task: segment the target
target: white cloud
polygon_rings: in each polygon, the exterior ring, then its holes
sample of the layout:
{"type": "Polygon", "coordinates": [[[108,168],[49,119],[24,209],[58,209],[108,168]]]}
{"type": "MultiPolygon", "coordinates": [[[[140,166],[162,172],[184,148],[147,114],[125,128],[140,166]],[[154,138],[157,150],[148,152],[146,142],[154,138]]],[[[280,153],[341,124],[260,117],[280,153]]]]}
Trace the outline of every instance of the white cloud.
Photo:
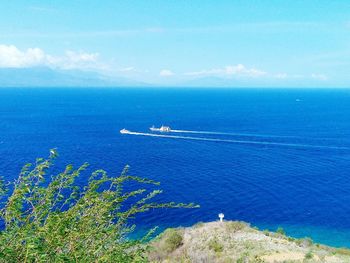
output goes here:
{"type": "Polygon", "coordinates": [[[115,71],[116,74],[121,73],[126,76],[127,74],[129,77],[132,76],[136,77],[146,73],[149,73],[149,70],[144,69],[140,69],[136,67],[132,66],[126,66],[128,67],[117,68],[115,71]]]}
{"type": "Polygon", "coordinates": [[[98,61],[99,54],[97,53],[76,52],[74,51],[66,51],[64,56],[58,57],[49,56],[49,65],[65,69],[95,69],[99,68],[98,61]]]}
{"type": "Polygon", "coordinates": [[[165,69],[164,69],[160,71],[159,75],[163,77],[169,77],[174,75],[174,74],[171,70],[165,69]]]}
{"type": "Polygon", "coordinates": [[[246,67],[242,64],[238,64],[233,66],[231,65],[227,66],[223,68],[218,68],[206,70],[199,71],[195,72],[191,72],[185,73],[185,75],[192,76],[237,76],[254,77],[258,77],[263,76],[267,74],[266,72],[255,68],[248,68],[246,67]]]}
{"type": "Polygon", "coordinates": [[[327,80],[328,78],[326,75],[322,74],[311,74],[311,78],[318,80],[322,80],[323,81],[327,80]]]}
{"type": "Polygon", "coordinates": [[[14,68],[27,67],[39,65],[44,63],[46,59],[46,55],[45,54],[41,49],[37,48],[30,48],[26,50],[22,51],[20,50],[16,47],[12,45],[0,45],[0,67],[10,67],[14,68]]]}
{"type": "Polygon", "coordinates": [[[79,53],[72,51],[67,51],[66,53],[67,59],[68,57],[70,61],[75,62],[95,62],[97,59],[99,55],[98,53],[87,53],[79,52],[79,53]]]}
{"type": "Polygon", "coordinates": [[[68,51],[62,56],[53,56],[45,53],[42,49],[38,48],[29,48],[25,50],[19,50],[16,46],[12,45],[0,45],[0,68],[25,68],[39,66],[45,66],[64,69],[83,69],[94,68],[98,67],[98,53],[91,53],[68,51]]]}
{"type": "Polygon", "coordinates": [[[288,75],[285,73],[277,73],[279,74],[275,74],[274,77],[275,78],[280,79],[284,79],[288,78],[288,75]]]}
{"type": "MultiPolygon", "coordinates": [[[[37,47],[24,49],[21,49],[13,45],[6,45],[0,44],[0,68],[27,68],[39,66],[43,66],[53,68],[71,70],[69,69],[90,70],[106,74],[112,76],[120,74],[125,76],[138,78],[147,77],[148,70],[139,70],[137,67],[129,66],[122,68],[115,68],[110,64],[104,64],[100,61],[98,53],[93,53],[69,50],[59,56],[49,54],[37,47]]],[[[230,65],[224,67],[184,73],[185,76],[199,77],[204,76],[215,76],[225,78],[258,78],[263,77],[267,79],[275,79],[279,81],[303,79],[310,80],[325,81],[329,79],[327,75],[317,73],[309,74],[295,74],[280,72],[282,73],[268,73],[262,70],[252,67],[248,67],[242,64],[230,65]]],[[[158,75],[166,79],[175,75],[175,73],[168,69],[161,69],[158,75]]]]}
{"type": "Polygon", "coordinates": [[[127,67],[119,69],[120,72],[132,72],[137,70],[133,67],[127,67]]]}

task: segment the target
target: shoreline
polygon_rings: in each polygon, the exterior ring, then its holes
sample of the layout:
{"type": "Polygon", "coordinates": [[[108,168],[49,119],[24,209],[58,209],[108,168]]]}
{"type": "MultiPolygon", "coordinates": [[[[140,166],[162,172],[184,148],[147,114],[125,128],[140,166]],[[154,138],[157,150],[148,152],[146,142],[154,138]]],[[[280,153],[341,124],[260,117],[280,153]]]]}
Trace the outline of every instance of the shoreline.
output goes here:
{"type": "MultiPolygon", "coordinates": [[[[271,232],[275,232],[278,228],[282,228],[286,233],[286,235],[296,239],[309,238],[318,243],[337,248],[345,248],[350,249],[350,241],[348,237],[350,236],[350,229],[343,229],[328,227],[307,225],[289,224],[271,224],[252,222],[254,223],[247,223],[253,228],[257,229],[261,231],[267,230],[271,232]]],[[[150,226],[148,225],[143,225],[137,222],[137,227],[135,231],[128,236],[132,238],[141,238],[150,229],[155,225],[150,226]]],[[[199,223],[187,223],[189,224],[173,225],[169,224],[165,224],[157,225],[157,229],[156,234],[160,234],[170,228],[185,228],[194,226],[199,223]]],[[[200,223],[209,223],[214,221],[206,221],[200,223]]]]}
{"type": "Polygon", "coordinates": [[[298,262],[350,262],[350,249],[333,247],[322,244],[316,243],[310,238],[303,238],[299,239],[287,236],[281,228],[276,232],[266,230],[262,231],[252,227],[247,223],[239,221],[225,221],[223,222],[215,221],[206,223],[198,223],[190,227],[169,228],[149,242],[150,248],[148,255],[151,262],[230,262],[269,262],[283,262],[287,261],[298,262]]]}

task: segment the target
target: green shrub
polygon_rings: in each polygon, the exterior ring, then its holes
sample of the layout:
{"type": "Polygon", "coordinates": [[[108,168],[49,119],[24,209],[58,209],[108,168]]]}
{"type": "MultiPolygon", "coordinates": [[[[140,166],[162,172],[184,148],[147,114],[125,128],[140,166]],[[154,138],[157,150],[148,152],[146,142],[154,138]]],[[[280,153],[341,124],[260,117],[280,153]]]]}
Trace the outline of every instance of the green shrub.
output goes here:
{"type": "Polygon", "coordinates": [[[244,252],[237,260],[236,262],[239,263],[244,263],[249,262],[249,254],[248,252],[244,252]]]}
{"type": "Polygon", "coordinates": [[[306,253],[304,257],[306,259],[312,259],[313,258],[313,254],[312,251],[310,251],[306,253]]]}
{"type": "Polygon", "coordinates": [[[229,221],[231,222],[226,222],[226,226],[229,231],[233,231],[235,232],[243,229],[247,227],[247,223],[239,221],[229,221]]]}
{"type": "Polygon", "coordinates": [[[336,252],[337,254],[346,255],[350,256],[350,249],[346,248],[340,248],[336,249],[336,252]]]}
{"type": "Polygon", "coordinates": [[[286,234],[283,228],[282,227],[278,227],[276,231],[276,233],[283,235],[287,235],[286,234]]]}
{"type": "Polygon", "coordinates": [[[165,239],[165,243],[166,247],[165,248],[168,252],[172,252],[173,251],[182,245],[183,241],[183,237],[182,236],[177,230],[173,229],[168,229],[165,234],[166,235],[165,239]]]}
{"type": "Polygon", "coordinates": [[[87,163],[75,170],[72,165],[68,165],[64,171],[58,174],[49,174],[53,162],[57,155],[56,150],[51,150],[48,159],[37,159],[35,165],[29,164],[25,165],[16,181],[11,184],[0,183],[0,197],[7,198],[0,212],[1,219],[4,223],[4,227],[0,232],[0,261],[6,262],[146,262],[144,241],[151,235],[152,230],[144,238],[137,240],[130,240],[126,237],[136,226],[128,224],[128,220],[138,214],[156,208],[190,208],[197,207],[192,204],[160,203],[152,202],[153,198],[161,193],[161,190],[147,190],[143,188],[125,191],[126,184],[131,189],[138,185],[158,186],[158,182],[128,175],[128,167],[126,167],[120,176],[110,178],[104,170],[97,170],[91,174],[85,187],[78,187],[75,182],[81,172],[87,169],[87,163]]]}
{"type": "Polygon", "coordinates": [[[265,263],[265,261],[263,259],[256,255],[255,257],[254,255],[254,258],[252,262],[257,263],[265,263]]]}
{"type": "Polygon", "coordinates": [[[310,238],[308,237],[307,237],[300,239],[296,240],[296,242],[299,246],[304,247],[308,247],[312,246],[313,242],[314,241],[310,238]]]}
{"type": "Polygon", "coordinates": [[[210,249],[216,252],[217,253],[222,252],[223,250],[223,245],[219,243],[217,239],[215,237],[213,240],[212,238],[209,242],[209,249],[210,249]]]}
{"type": "Polygon", "coordinates": [[[266,236],[270,236],[270,231],[265,229],[266,230],[263,230],[264,235],[266,236]]]}

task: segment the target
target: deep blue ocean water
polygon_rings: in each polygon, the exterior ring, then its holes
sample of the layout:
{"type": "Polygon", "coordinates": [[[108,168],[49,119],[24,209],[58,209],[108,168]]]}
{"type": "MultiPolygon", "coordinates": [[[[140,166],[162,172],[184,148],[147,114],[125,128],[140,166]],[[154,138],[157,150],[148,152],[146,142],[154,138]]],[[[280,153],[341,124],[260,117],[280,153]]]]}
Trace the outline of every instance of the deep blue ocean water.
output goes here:
{"type": "MultiPolygon", "coordinates": [[[[201,205],[200,209],[186,209],[153,211],[136,218],[139,231],[157,225],[161,228],[172,226],[188,226],[200,221],[217,220],[217,214],[223,211],[227,220],[243,220],[261,228],[275,229],[279,226],[285,227],[287,234],[298,237],[311,236],[315,241],[337,246],[350,246],[350,90],[328,89],[164,89],[160,88],[84,89],[0,88],[0,174],[9,180],[16,178],[23,164],[34,161],[36,157],[46,157],[50,148],[57,148],[61,155],[55,167],[60,168],[65,164],[72,163],[77,166],[86,161],[91,164],[90,170],[102,168],[117,176],[127,163],[131,166],[131,174],[158,180],[164,192],[158,200],[163,201],[194,202],[201,205]],[[163,124],[179,130],[234,133],[230,134],[170,134],[176,135],[225,140],[221,141],[190,140],[120,134],[119,130],[123,128],[139,132],[148,132],[151,125],[159,126],[163,124]]],[[[90,174],[85,173],[81,182],[90,174]]]]}

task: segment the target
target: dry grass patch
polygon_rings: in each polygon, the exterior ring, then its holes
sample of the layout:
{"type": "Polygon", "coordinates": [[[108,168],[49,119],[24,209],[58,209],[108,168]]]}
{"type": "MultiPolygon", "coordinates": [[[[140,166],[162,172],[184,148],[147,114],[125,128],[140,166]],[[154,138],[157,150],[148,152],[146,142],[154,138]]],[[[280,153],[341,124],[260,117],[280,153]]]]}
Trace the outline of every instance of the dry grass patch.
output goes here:
{"type": "Polygon", "coordinates": [[[350,262],[350,250],[346,249],[337,249],[313,243],[311,239],[306,238],[298,240],[273,232],[256,230],[244,222],[234,221],[229,221],[217,222],[201,223],[192,227],[167,230],[151,243],[152,247],[149,258],[153,262],[165,262],[169,263],[174,262],[215,263],[238,262],[243,263],[248,262],[265,263],[272,262],[332,262],[336,263],[345,262],[350,262]]]}

